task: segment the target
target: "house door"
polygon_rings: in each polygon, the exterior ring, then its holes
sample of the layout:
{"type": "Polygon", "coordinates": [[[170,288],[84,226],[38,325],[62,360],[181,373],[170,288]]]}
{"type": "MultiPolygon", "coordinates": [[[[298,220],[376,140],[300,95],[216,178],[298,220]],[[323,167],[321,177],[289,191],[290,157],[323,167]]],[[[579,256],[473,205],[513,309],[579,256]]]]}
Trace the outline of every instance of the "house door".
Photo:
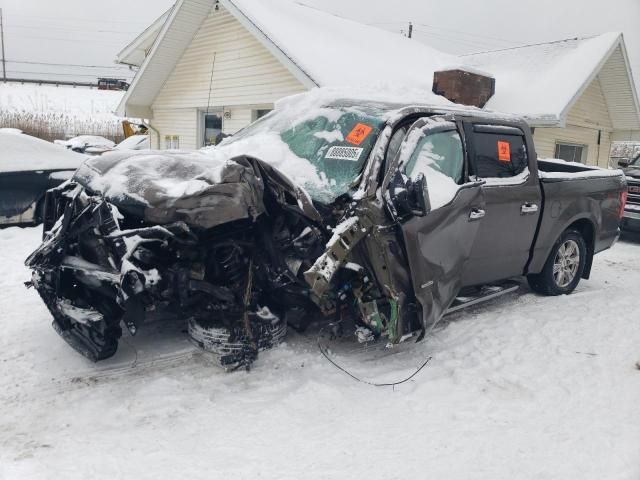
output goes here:
{"type": "Polygon", "coordinates": [[[217,111],[215,112],[204,112],[202,121],[203,129],[202,128],[203,133],[202,146],[209,146],[217,144],[218,140],[223,128],[223,119],[222,112],[217,111]]]}

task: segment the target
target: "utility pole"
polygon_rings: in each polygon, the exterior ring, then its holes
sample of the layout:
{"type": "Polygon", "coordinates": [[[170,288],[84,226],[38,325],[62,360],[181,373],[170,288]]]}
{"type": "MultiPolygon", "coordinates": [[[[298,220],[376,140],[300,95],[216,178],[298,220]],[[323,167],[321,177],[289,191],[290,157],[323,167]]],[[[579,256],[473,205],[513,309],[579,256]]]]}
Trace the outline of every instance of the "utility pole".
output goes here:
{"type": "MultiPolygon", "coordinates": [[[[412,37],[413,27],[412,22],[409,22],[408,34],[408,38],[411,39],[412,37]]],[[[3,56],[4,58],[4,55],[3,56]]]]}
{"type": "Polygon", "coordinates": [[[2,44],[2,50],[1,48],[2,56],[3,81],[6,82],[7,79],[6,74],[5,46],[4,35],[3,25],[2,8],[0,8],[0,37],[2,44]]]}

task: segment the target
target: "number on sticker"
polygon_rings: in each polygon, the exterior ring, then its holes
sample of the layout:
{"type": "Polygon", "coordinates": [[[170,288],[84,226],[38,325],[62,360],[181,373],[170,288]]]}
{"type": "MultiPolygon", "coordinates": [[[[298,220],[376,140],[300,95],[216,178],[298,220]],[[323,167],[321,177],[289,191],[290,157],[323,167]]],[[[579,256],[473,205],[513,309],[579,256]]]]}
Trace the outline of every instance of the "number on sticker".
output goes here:
{"type": "Polygon", "coordinates": [[[351,147],[333,146],[327,152],[324,158],[331,159],[357,161],[359,158],[364,148],[351,147]]]}

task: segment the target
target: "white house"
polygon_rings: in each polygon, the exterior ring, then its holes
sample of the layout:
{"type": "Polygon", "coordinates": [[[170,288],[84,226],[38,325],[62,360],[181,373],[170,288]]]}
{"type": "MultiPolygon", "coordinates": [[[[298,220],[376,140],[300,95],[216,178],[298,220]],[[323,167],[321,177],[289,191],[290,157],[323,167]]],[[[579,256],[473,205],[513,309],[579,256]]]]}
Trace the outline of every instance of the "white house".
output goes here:
{"type": "Polygon", "coordinates": [[[460,57],[451,56],[399,35],[338,17],[288,0],[253,1],[249,0],[178,0],[173,8],[119,54],[119,62],[141,66],[137,75],[118,108],[119,115],[147,118],[152,130],[154,148],[198,148],[208,143],[220,132],[233,133],[270,110],[279,98],[321,86],[356,86],[375,83],[410,84],[431,90],[434,71],[462,65],[489,72],[496,78],[496,92],[486,108],[524,115],[535,129],[536,144],[541,156],[559,156],[606,166],[611,139],[640,129],[640,110],[622,36],[614,33],[586,39],[577,39],[460,57]]]}

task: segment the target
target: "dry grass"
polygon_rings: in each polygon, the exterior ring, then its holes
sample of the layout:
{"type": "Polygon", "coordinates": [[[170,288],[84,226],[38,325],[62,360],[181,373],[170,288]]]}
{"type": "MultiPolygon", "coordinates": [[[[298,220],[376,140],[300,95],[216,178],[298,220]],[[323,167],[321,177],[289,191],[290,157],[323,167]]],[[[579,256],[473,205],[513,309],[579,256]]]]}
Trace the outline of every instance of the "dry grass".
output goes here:
{"type": "Polygon", "coordinates": [[[0,112],[0,128],[17,128],[29,135],[48,141],[70,138],[80,135],[99,135],[118,143],[124,139],[121,123],[117,120],[89,120],[63,114],[44,114],[25,112],[0,112]]]}

